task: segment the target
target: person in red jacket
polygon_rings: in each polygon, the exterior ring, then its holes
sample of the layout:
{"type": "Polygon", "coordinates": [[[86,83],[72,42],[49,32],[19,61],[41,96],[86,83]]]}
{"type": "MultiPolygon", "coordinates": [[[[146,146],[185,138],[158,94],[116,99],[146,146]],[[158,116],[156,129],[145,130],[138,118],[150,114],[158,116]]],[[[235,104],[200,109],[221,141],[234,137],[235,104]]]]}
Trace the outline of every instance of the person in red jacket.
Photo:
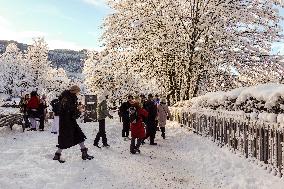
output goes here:
{"type": "Polygon", "coordinates": [[[136,152],[140,153],[139,147],[140,147],[142,139],[145,138],[145,130],[143,120],[144,119],[148,116],[148,112],[144,109],[143,110],[143,106],[141,102],[141,98],[140,97],[136,97],[135,100],[130,109],[130,121],[131,137],[130,153],[135,154],[136,152]],[[135,146],[136,140],[137,138],[137,143],[135,146]]]}
{"type": "Polygon", "coordinates": [[[31,92],[31,97],[27,104],[27,110],[29,121],[30,119],[31,126],[30,130],[32,131],[36,131],[36,128],[37,124],[36,119],[40,118],[39,117],[38,112],[40,101],[38,95],[36,91],[32,91],[34,92],[31,92]]]}

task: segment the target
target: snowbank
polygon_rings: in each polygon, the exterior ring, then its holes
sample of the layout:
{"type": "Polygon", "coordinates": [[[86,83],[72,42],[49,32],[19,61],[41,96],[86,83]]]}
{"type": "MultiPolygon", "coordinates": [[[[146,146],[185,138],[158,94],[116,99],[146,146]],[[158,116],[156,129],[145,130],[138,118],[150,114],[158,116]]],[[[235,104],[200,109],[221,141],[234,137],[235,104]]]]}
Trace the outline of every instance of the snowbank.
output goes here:
{"type": "Polygon", "coordinates": [[[172,107],[183,109],[200,109],[215,110],[222,111],[237,112],[241,111],[247,114],[252,119],[257,119],[268,122],[280,122],[280,120],[283,120],[284,108],[284,84],[269,83],[250,87],[237,88],[228,92],[220,91],[208,93],[202,96],[197,97],[190,100],[177,103],[172,107]]]}

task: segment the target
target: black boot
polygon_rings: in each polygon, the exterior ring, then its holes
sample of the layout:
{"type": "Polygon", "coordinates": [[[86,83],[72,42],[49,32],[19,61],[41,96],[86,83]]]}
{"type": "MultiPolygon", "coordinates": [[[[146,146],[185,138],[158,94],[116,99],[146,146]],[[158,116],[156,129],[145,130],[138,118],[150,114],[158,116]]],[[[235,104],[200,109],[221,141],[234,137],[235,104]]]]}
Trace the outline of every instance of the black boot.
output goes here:
{"type": "Polygon", "coordinates": [[[110,145],[106,143],[107,144],[103,144],[103,147],[108,147],[106,148],[110,147],[110,145]]]}
{"type": "Polygon", "coordinates": [[[93,144],[93,145],[98,148],[102,148],[96,143],[93,144]]]}
{"type": "Polygon", "coordinates": [[[82,155],[82,159],[84,160],[88,160],[86,159],[90,160],[94,158],[93,156],[88,155],[87,151],[89,150],[86,148],[83,149],[81,149],[82,155]]]}
{"type": "Polygon", "coordinates": [[[140,151],[139,148],[135,148],[135,152],[139,153],[140,155],[140,151]]]}
{"type": "Polygon", "coordinates": [[[135,154],[136,152],[135,147],[134,149],[131,145],[130,147],[130,152],[131,154],[135,154]]]}
{"type": "Polygon", "coordinates": [[[55,153],[55,157],[54,155],[53,160],[56,160],[60,162],[60,163],[64,163],[65,161],[60,159],[61,154],[59,153],[55,153]]]}

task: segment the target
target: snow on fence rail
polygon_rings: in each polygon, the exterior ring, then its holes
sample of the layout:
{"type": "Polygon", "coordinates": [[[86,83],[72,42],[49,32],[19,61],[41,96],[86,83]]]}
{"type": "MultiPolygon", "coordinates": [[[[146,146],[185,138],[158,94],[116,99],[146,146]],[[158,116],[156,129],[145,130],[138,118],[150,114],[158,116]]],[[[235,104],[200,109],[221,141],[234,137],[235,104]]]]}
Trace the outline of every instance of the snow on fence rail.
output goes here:
{"type": "Polygon", "coordinates": [[[245,114],[233,112],[224,112],[216,110],[195,109],[175,108],[171,108],[173,115],[173,119],[178,122],[193,129],[194,133],[207,137],[209,137],[221,147],[226,146],[236,153],[238,152],[247,158],[251,158],[254,160],[259,160],[255,162],[273,174],[282,177],[284,173],[283,165],[284,165],[283,131],[283,127],[281,123],[271,123],[253,119],[245,114]]]}

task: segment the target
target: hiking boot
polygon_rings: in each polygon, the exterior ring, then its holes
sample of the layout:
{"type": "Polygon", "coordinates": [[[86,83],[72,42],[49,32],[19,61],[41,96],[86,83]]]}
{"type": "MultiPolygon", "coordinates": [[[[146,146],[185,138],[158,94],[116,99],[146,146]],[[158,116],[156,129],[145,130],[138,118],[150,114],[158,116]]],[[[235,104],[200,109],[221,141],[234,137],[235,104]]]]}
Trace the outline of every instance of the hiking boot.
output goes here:
{"type": "Polygon", "coordinates": [[[87,153],[88,149],[86,148],[82,148],[84,149],[81,149],[82,155],[82,159],[84,160],[88,160],[86,159],[90,160],[94,158],[94,156],[92,156],[87,153]]]}
{"type": "Polygon", "coordinates": [[[93,145],[98,148],[101,148],[98,144],[94,143],[93,145]]]}
{"type": "Polygon", "coordinates": [[[64,163],[65,161],[60,159],[61,154],[59,153],[55,153],[55,157],[54,155],[53,160],[56,160],[60,162],[60,163],[64,163]]]}
{"type": "Polygon", "coordinates": [[[137,148],[136,147],[135,151],[140,154],[140,150],[137,148]]]}
{"type": "Polygon", "coordinates": [[[103,147],[110,147],[110,145],[108,144],[103,144],[102,148],[103,147]]]}

